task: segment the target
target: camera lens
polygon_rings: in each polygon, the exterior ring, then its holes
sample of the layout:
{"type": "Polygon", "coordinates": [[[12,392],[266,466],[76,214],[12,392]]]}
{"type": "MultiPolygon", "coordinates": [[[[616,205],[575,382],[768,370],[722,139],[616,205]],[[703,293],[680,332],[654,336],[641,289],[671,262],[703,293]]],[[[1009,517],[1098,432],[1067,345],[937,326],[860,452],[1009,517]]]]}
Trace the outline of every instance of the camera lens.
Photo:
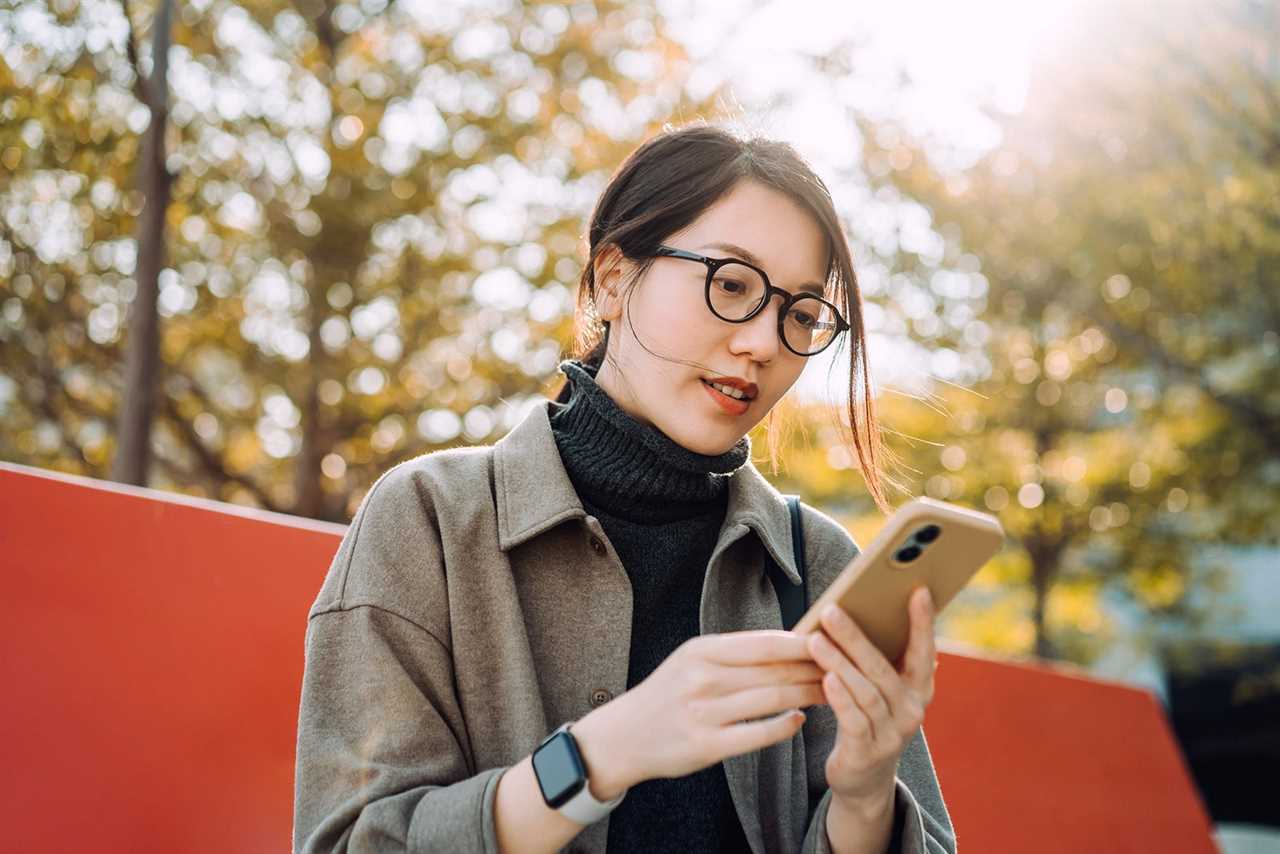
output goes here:
{"type": "Polygon", "coordinates": [[[912,545],[901,549],[895,555],[896,560],[903,563],[907,563],[913,561],[920,555],[922,550],[918,546],[912,545]]]}
{"type": "Polygon", "coordinates": [[[914,535],[917,542],[926,544],[931,542],[939,537],[940,531],[940,527],[935,524],[930,524],[917,531],[914,535]]]}

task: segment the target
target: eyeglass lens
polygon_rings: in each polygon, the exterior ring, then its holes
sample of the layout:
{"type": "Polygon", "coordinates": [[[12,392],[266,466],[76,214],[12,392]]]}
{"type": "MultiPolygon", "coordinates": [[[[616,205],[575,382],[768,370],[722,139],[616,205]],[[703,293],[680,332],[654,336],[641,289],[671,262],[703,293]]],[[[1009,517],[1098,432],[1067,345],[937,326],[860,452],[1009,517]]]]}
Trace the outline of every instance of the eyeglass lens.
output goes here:
{"type": "MultiPolygon", "coordinates": [[[[744,265],[732,262],[719,266],[713,275],[709,289],[709,301],[714,312],[724,320],[739,321],[752,314],[762,302],[766,292],[765,281],[757,271],[744,265]]],[[[837,324],[834,307],[814,295],[806,295],[793,302],[782,325],[785,342],[795,351],[806,354],[816,352],[824,348],[836,334],[837,324]]]]}

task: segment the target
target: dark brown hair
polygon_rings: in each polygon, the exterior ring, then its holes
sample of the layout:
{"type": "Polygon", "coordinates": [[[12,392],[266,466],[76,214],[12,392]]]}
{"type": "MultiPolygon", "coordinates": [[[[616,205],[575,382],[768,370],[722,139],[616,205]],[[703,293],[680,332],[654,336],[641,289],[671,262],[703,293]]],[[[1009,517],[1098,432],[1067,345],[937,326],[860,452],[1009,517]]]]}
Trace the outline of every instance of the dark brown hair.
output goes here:
{"type": "MultiPolygon", "coordinates": [[[[836,304],[851,324],[850,381],[847,424],[836,411],[837,432],[854,450],[869,492],[879,509],[888,515],[893,509],[884,495],[884,477],[877,462],[886,452],[876,420],[868,370],[860,294],[849,245],[841,228],[827,187],[788,143],[757,136],[745,138],[703,119],[677,128],[666,128],[637,147],[617,169],[595,205],[590,221],[588,255],[578,287],[574,348],[569,357],[598,366],[606,356],[610,323],[599,321],[594,308],[595,287],[594,272],[597,260],[611,245],[637,264],[624,286],[628,297],[653,260],[652,251],[669,236],[688,226],[740,181],[751,179],[788,196],[811,214],[828,239],[826,298],[836,304]],[[861,401],[857,391],[861,376],[861,401]]],[[[776,474],[778,447],[774,408],[768,415],[769,458],[776,474]]],[[[568,401],[570,384],[567,380],[554,398],[561,403],[568,401]]],[[[849,340],[843,336],[833,347],[843,348],[849,340]]]]}

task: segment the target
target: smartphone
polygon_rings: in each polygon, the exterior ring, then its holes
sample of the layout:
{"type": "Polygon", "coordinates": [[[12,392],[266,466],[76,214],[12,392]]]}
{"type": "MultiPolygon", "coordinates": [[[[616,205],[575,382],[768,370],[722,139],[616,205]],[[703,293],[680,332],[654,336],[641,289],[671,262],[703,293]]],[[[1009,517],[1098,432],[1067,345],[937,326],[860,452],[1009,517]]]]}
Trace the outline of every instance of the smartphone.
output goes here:
{"type": "Polygon", "coordinates": [[[922,496],[898,509],[866,549],[861,551],[804,614],[792,630],[804,634],[821,629],[820,615],[828,603],[834,602],[844,609],[887,660],[897,666],[907,646],[910,629],[909,597],[920,585],[929,587],[937,615],[1004,543],[1004,530],[995,516],[922,496]]]}

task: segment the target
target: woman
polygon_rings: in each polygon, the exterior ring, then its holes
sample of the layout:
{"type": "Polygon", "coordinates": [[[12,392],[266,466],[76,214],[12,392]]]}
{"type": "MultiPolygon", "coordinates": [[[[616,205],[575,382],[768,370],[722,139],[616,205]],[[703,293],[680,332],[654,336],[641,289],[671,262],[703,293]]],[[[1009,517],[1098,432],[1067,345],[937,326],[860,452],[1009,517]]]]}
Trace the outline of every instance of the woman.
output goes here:
{"type": "MultiPolygon", "coordinates": [[[[437,451],[395,466],[378,479],[362,502],[310,611],[298,736],[294,842],[296,851],[658,851],[955,852],[955,837],[923,736],[922,720],[933,691],[934,622],[925,590],[912,599],[910,647],[897,664],[886,662],[849,620],[827,614],[821,631],[805,636],[782,630],[778,599],[764,571],[766,550],[796,585],[788,505],[751,463],[749,431],[791,388],[809,357],[852,333],[850,416],[866,435],[853,437],[871,493],[886,510],[872,451],[878,442],[865,375],[861,410],[851,380],[866,363],[859,294],[848,247],[825,187],[789,146],[697,124],[659,134],[635,150],[606,187],[591,217],[589,257],[580,285],[577,356],[560,363],[567,380],[556,401],[542,401],[497,444],[437,451]]],[[[810,600],[820,594],[859,549],[830,516],[801,505],[810,600]]]]}

